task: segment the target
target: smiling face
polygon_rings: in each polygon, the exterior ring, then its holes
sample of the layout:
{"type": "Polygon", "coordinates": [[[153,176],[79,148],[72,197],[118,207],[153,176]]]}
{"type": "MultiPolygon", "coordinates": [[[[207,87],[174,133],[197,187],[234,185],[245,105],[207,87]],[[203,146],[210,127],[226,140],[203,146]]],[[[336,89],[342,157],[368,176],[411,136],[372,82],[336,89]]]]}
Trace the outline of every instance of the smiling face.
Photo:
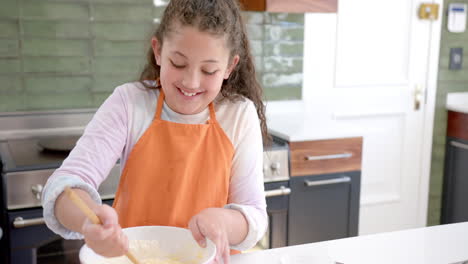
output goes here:
{"type": "Polygon", "coordinates": [[[174,26],[175,30],[171,31],[164,39],[163,45],[161,49],[158,40],[153,37],[152,41],[152,45],[157,64],[160,66],[160,79],[162,87],[166,97],[165,100],[169,107],[174,111],[181,114],[195,114],[202,111],[213,101],[220,91],[223,80],[228,78],[232,70],[239,60],[239,56],[234,56],[230,62],[229,59],[230,52],[227,47],[225,38],[208,33],[199,31],[196,27],[188,26],[174,26]]]}

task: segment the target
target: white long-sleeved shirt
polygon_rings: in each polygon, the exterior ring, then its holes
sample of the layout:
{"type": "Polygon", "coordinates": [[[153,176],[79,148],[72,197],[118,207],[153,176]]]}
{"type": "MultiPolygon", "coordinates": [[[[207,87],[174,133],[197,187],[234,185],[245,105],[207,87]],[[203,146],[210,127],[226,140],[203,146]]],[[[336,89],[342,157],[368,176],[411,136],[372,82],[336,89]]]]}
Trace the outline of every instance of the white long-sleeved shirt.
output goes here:
{"type": "MultiPolygon", "coordinates": [[[[98,110],[86,128],[82,136],[61,167],[56,170],[48,180],[43,192],[42,199],[46,224],[51,230],[67,239],[81,239],[83,236],[66,228],[60,224],[54,214],[55,201],[67,185],[73,187],[80,188],[87,191],[96,203],[102,203],[97,190],[119,158],[122,171],[129,156],[134,146],[152,122],[155,114],[157,99],[159,95],[159,89],[147,89],[140,83],[136,82],[122,85],[116,88],[98,110]]],[[[232,249],[243,250],[253,247],[266,231],[268,222],[263,183],[263,147],[259,120],[253,103],[247,99],[232,102],[228,100],[219,100],[215,101],[216,118],[234,147],[235,152],[232,162],[231,175],[227,208],[238,210],[244,215],[248,222],[249,230],[245,240],[237,245],[231,245],[232,249]]],[[[171,110],[164,102],[161,119],[173,122],[191,124],[198,124],[205,123],[209,118],[209,112],[208,108],[198,114],[186,115],[179,114],[171,110]]]]}

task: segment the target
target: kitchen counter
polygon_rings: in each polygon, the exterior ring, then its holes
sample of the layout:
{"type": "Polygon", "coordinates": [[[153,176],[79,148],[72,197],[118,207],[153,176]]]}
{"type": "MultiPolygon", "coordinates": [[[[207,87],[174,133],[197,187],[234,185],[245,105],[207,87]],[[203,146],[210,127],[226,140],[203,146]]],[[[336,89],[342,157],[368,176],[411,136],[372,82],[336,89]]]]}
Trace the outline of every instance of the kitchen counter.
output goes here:
{"type": "Polygon", "coordinates": [[[329,139],[357,137],[361,137],[365,135],[363,130],[350,124],[346,124],[345,122],[340,122],[325,120],[311,113],[303,112],[291,112],[289,113],[268,115],[267,120],[267,124],[269,131],[269,133],[282,139],[292,142],[329,139]]]}
{"type": "Polygon", "coordinates": [[[277,264],[328,264],[336,262],[347,264],[400,264],[453,264],[461,261],[468,260],[468,222],[437,226],[355,237],[301,245],[254,252],[231,256],[231,264],[256,264],[260,263],[277,264]]]}
{"type": "Polygon", "coordinates": [[[458,93],[448,93],[447,96],[446,107],[448,110],[463,113],[468,114],[468,92],[462,92],[458,93]]]}

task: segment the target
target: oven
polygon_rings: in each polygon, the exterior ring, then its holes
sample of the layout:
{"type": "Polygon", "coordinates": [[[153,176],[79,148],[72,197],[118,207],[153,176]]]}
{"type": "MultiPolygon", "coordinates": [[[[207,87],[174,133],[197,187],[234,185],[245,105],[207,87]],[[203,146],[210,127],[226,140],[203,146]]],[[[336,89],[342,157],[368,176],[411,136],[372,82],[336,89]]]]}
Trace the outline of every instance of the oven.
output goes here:
{"type": "MultiPolygon", "coordinates": [[[[0,142],[0,154],[2,165],[2,214],[1,227],[3,231],[1,253],[1,263],[15,263],[27,264],[50,263],[75,263],[78,259],[78,252],[83,243],[83,240],[65,240],[48,229],[44,222],[42,213],[41,200],[42,189],[48,178],[67,156],[70,150],[75,144],[79,136],[48,136],[44,137],[21,139],[11,139],[0,142]]],[[[98,190],[104,202],[111,204],[120,178],[120,165],[116,164],[107,179],[103,182],[98,190]]]]}
{"type": "Polygon", "coordinates": [[[272,145],[266,148],[263,155],[263,161],[264,183],[267,207],[267,211],[269,224],[266,233],[257,244],[255,249],[260,250],[287,246],[288,211],[289,197],[291,191],[289,184],[288,148],[286,144],[281,143],[274,141],[272,145]]]}
{"type": "MultiPolygon", "coordinates": [[[[34,264],[79,263],[78,252],[83,244],[83,240],[65,240],[48,229],[44,222],[41,203],[42,190],[48,178],[67,156],[82,133],[85,126],[92,117],[94,110],[75,111],[65,110],[66,111],[15,113],[0,113],[0,165],[1,172],[0,184],[0,263],[23,264],[34,264]]],[[[118,162],[111,171],[109,177],[103,182],[98,190],[104,203],[111,205],[117,188],[120,176],[120,167],[118,162]]]]}

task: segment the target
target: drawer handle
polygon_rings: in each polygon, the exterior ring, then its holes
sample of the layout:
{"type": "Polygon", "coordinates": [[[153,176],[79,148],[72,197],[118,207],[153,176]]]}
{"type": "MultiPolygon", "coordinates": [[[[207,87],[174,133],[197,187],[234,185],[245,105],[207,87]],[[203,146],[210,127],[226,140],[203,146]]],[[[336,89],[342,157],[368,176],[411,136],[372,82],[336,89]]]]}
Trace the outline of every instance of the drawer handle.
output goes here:
{"type": "Polygon", "coordinates": [[[468,146],[467,144],[459,143],[461,142],[451,141],[450,144],[456,147],[468,150],[468,146]]]}
{"type": "Polygon", "coordinates": [[[353,154],[351,153],[343,153],[341,154],[333,154],[329,155],[313,156],[307,156],[306,155],[305,160],[311,161],[312,160],[323,160],[334,159],[349,158],[353,156],[353,154]]]}
{"type": "Polygon", "coordinates": [[[45,223],[44,218],[37,218],[24,220],[22,217],[17,217],[14,219],[13,226],[16,228],[22,228],[31,226],[42,225],[45,223]]]}
{"type": "Polygon", "coordinates": [[[265,195],[268,199],[268,197],[283,196],[289,195],[291,193],[291,189],[283,186],[282,186],[278,189],[265,191],[265,195]]]}
{"type": "Polygon", "coordinates": [[[314,186],[318,186],[336,184],[343,183],[347,183],[351,181],[351,178],[347,176],[343,177],[341,177],[336,179],[324,180],[312,181],[306,180],[305,179],[304,184],[309,187],[314,186]]]}

